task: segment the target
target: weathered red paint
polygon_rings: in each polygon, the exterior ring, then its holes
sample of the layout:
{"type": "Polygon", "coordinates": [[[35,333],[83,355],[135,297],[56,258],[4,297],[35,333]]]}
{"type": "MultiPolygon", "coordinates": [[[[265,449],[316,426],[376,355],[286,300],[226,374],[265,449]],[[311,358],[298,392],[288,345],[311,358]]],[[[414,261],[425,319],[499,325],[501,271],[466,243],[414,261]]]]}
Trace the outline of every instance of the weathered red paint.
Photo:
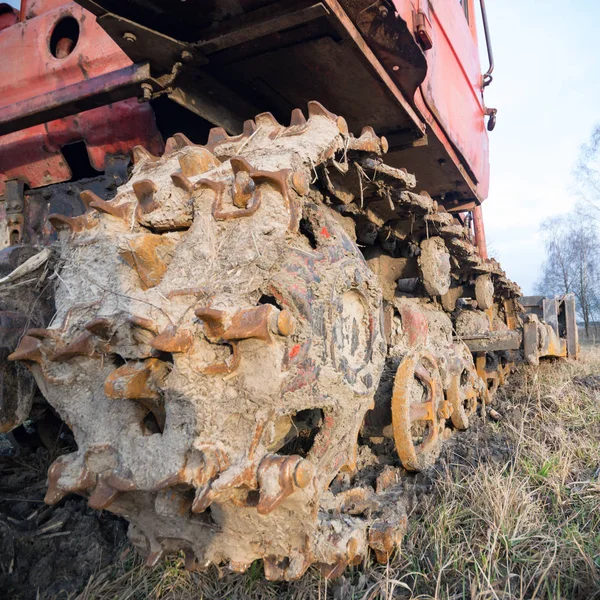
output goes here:
{"type": "Polygon", "coordinates": [[[428,323],[424,314],[410,305],[403,305],[400,311],[403,330],[407,337],[407,343],[411,348],[424,345],[426,342],[428,334],[428,323]]]}
{"type": "Polygon", "coordinates": [[[467,0],[470,20],[466,19],[464,9],[457,0],[393,0],[400,16],[410,24],[415,32],[417,27],[416,15],[421,11],[427,15],[433,47],[426,51],[428,70],[426,78],[417,91],[414,101],[419,112],[442,143],[449,156],[465,174],[467,183],[474,181],[476,194],[480,201],[487,197],[489,188],[489,143],[484,117],[483,85],[476,32],[476,8],[473,0],[467,0]]]}
{"type": "MultiPolygon", "coordinates": [[[[24,4],[21,11],[22,21],[0,31],[0,110],[16,103],[132,65],[128,58],[97,24],[94,16],[73,2],[57,0],[35,0],[24,4]],[[56,24],[65,17],[74,17],[79,25],[79,36],[72,52],[63,58],[56,58],[50,51],[50,39],[56,24]]],[[[134,145],[142,144],[158,155],[162,150],[162,142],[156,127],[151,108],[132,99],[106,106],[0,137],[0,196],[3,192],[6,179],[23,178],[32,189],[71,179],[71,171],[61,152],[61,146],[81,140],[86,144],[91,165],[101,172],[104,168],[106,155],[128,153],[134,145]]]]}

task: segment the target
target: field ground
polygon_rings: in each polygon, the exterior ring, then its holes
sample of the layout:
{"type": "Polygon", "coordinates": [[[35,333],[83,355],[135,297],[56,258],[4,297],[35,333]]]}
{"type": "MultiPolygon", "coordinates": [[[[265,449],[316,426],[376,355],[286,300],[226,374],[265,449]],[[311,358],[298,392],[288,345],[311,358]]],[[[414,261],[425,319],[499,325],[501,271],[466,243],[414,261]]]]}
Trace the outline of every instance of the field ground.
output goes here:
{"type": "Polygon", "coordinates": [[[91,512],[82,499],[72,498],[51,509],[43,506],[44,480],[48,460],[47,451],[39,449],[28,457],[2,458],[0,465],[0,597],[13,598],[100,600],[324,599],[328,598],[367,600],[395,598],[492,600],[517,599],[600,599],[600,379],[589,378],[579,382],[575,379],[600,374],[600,348],[583,347],[581,361],[545,361],[538,370],[520,367],[495,400],[496,420],[478,418],[469,431],[453,436],[433,471],[412,478],[411,488],[418,496],[402,551],[387,565],[365,564],[348,571],[342,579],[328,582],[320,578],[317,571],[310,571],[300,582],[285,584],[264,582],[261,567],[257,562],[242,576],[213,569],[204,574],[184,572],[180,557],[152,570],[146,569],[126,541],[124,523],[110,515],[91,512]]]}

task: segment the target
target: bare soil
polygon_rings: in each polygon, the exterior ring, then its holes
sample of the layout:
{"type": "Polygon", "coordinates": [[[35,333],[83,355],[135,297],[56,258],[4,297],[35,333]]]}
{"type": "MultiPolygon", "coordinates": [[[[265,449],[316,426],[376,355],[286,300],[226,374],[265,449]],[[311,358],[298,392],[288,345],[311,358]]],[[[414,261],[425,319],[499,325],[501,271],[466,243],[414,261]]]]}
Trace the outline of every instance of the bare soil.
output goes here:
{"type": "Polygon", "coordinates": [[[0,598],[26,600],[33,598],[67,598],[83,589],[93,574],[118,560],[119,555],[126,543],[126,522],[108,513],[95,511],[87,507],[86,499],[72,495],[56,506],[46,506],[43,501],[46,489],[46,472],[53,458],[45,447],[22,447],[16,456],[0,456],[0,598]]]}

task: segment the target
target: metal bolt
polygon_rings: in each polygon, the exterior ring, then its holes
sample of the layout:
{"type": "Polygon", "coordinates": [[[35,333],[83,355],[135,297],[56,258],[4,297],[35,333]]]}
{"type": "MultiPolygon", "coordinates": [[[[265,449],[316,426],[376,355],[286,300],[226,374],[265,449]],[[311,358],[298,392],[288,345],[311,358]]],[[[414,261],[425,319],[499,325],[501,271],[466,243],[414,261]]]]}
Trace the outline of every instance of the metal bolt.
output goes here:
{"type": "Polygon", "coordinates": [[[186,62],[190,62],[193,58],[193,54],[189,51],[188,50],[184,50],[181,55],[181,57],[182,61],[186,62]]]}
{"type": "Polygon", "coordinates": [[[309,461],[303,458],[296,466],[293,476],[294,482],[296,486],[302,489],[306,487],[310,482],[313,478],[315,473],[315,466],[309,461]]]}
{"type": "Polygon", "coordinates": [[[295,330],[295,320],[292,314],[289,310],[285,309],[279,313],[277,320],[277,327],[280,335],[285,336],[289,336],[293,334],[295,330]]]}
{"type": "Polygon", "coordinates": [[[136,35],[130,32],[125,32],[123,35],[123,39],[128,42],[132,43],[136,41],[137,39],[136,35]]]}
{"type": "Polygon", "coordinates": [[[151,100],[153,92],[153,89],[151,84],[146,83],[142,83],[141,88],[143,92],[143,101],[147,101],[151,100]]]}
{"type": "Polygon", "coordinates": [[[292,186],[297,193],[302,196],[306,195],[310,188],[310,179],[308,175],[303,171],[295,171],[292,176],[292,186]]]}
{"type": "Polygon", "coordinates": [[[239,171],[236,175],[234,181],[234,185],[233,202],[236,207],[243,209],[247,207],[255,191],[255,183],[247,172],[243,171],[239,171]]]}

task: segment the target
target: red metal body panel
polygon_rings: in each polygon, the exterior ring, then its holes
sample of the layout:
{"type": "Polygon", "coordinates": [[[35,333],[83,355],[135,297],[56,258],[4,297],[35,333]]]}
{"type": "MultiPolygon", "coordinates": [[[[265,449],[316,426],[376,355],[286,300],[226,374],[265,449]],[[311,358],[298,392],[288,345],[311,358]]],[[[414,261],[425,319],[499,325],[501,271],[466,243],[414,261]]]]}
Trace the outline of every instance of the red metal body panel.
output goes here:
{"type": "Polygon", "coordinates": [[[416,30],[416,16],[420,10],[424,15],[433,46],[426,53],[428,67],[427,76],[415,96],[415,105],[443,143],[451,156],[456,156],[465,170],[476,183],[476,193],[481,200],[487,197],[489,186],[489,143],[484,118],[485,114],[482,79],[475,23],[475,9],[473,0],[469,0],[470,24],[466,18],[463,8],[457,0],[393,0],[398,12],[416,30]]]}
{"type": "MultiPolygon", "coordinates": [[[[64,3],[60,0],[38,0],[22,7],[21,15],[30,18],[0,31],[0,54],[4,58],[0,63],[0,108],[131,65],[131,61],[97,24],[94,16],[73,2],[64,3]],[[79,36],[73,51],[64,58],[57,58],[50,52],[50,39],[55,25],[65,17],[74,17],[79,25],[79,36]]],[[[32,188],[68,180],[72,172],[60,152],[61,146],[82,139],[87,146],[90,162],[95,169],[102,171],[106,154],[126,153],[135,145],[142,144],[157,154],[162,150],[162,142],[156,127],[152,110],[148,105],[140,104],[134,99],[91,110],[72,117],[58,120],[0,137],[0,196],[4,190],[4,180],[20,177],[32,188]]]]}

